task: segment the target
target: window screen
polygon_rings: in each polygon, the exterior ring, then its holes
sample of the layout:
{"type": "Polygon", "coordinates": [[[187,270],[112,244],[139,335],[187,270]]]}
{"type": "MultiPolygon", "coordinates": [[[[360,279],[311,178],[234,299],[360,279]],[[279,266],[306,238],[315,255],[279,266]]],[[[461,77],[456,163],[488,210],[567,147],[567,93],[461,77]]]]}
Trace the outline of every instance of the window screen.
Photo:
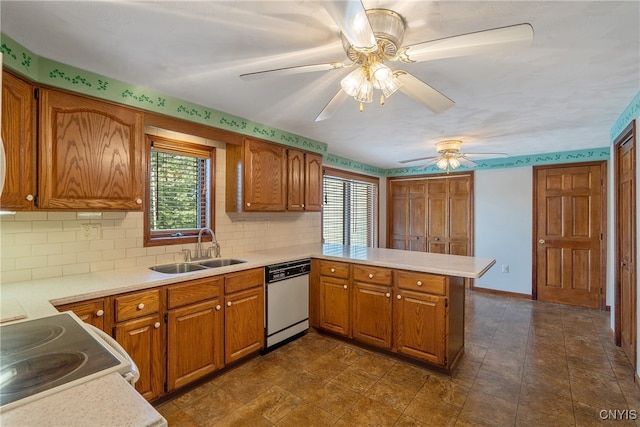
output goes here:
{"type": "Polygon", "coordinates": [[[323,178],[323,189],[324,201],[322,214],[323,236],[323,242],[359,246],[377,247],[378,213],[378,188],[377,184],[325,174],[323,178]]]}

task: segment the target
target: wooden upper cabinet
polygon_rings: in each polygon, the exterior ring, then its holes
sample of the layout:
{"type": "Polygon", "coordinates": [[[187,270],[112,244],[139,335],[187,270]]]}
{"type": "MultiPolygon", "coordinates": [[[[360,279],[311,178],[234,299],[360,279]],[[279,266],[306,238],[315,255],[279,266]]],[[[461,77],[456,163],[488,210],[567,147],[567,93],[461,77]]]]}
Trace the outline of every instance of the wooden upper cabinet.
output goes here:
{"type": "Polygon", "coordinates": [[[227,180],[226,199],[226,210],[239,212],[244,211],[285,211],[287,201],[286,192],[287,166],[286,147],[278,145],[246,138],[242,146],[227,145],[226,162],[226,176],[227,180]]]}
{"type": "Polygon", "coordinates": [[[287,210],[292,211],[320,211],[322,204],[322,156],[293,149],[288,149],[287,159],[288,163],[288,197],[287,210]]]}
{"type": "Polygon", "coordinates": [[[32,85],[4,71],[2,77],[2,130],[1,134],[6,156],[6,175],[0,203],[3,209],[23,210],[30,210],[34,208],[36,167],[35,162],[34,111],[35,105],[32,85]]]}
{"type": "Polygon", "coordinates": [[[42,89],[40,93],[39,126],[39,207],[47,209],[120,210],[142,210],[143,178],[143,113],[134,110],[108,103],[56,91],[42,89]]]}

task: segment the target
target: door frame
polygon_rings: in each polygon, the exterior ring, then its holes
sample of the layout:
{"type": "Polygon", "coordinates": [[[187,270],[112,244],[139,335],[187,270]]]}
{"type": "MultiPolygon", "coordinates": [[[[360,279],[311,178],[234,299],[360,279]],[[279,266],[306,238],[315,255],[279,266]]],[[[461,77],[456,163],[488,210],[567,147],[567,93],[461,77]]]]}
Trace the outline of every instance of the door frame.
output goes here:
{"type": "Polygon", "coordinates": [[[600,287],[600,310],[606,310],[606,276],[607,254],[607,202],[608,198],[607,185],[607,161],[602,161],[588,162],[566,163],[553,165],[533,166],[533,185],[532,192],[533,196],[532,235],[532,300],[538,300],[537,291],[537,228],[538,212],[536,208],[538,199],[537,188],[537,170],[544,169],[550,169],[581,166],[600,166],[601,170],[601,178],[602,182],[600,232],[601,236],[600,243],[600,273],[599,277],[600,287]]]}
{"type": "MultiPolygon", "coordinates": [[[[622,346],[621,335],[621,292],[620,271],[618,266],[620,265],[620,250],[618,242],[619,234],[619,229],[616,220],[615,235],[615,245],[613,274],[614,286],[614,336],[616,346],[622,346]]],[[[635,119],[629,123],[629,124],[614,140],[613,144],[614,166],[614,219],[618,214],[617,210],[619,199],[618,191],[619,187],[619,169],[618,146],[625,142],[632,137],[635,149],[637,150],[636,141],[637,141],[636,134],[635,119]]],[[[636,235],[632,239],[632,249],[634,256],[634,260],[637,264],[637,222],[635,226],[636,235]]],[[[637,308],[637,271],[632,271],[634,279],[632,284],[635,286],[636,306],[637,308]]],[[[636,324],[634,330],[637,331],[637,311],[636,316],[633,320],[636,324]]],[[[634,210],[637,215],[637,198],[635,201],[634,210]]],[[[636,161],[636,178],[637,176],[638,166],[636,161]]],[[[631,361],[635,368],[636,361],[631,361]]],[[[637,197],[637,188],[636,193],[633,197],[637,197]]],[[[636,222],[636,216],[634,216],[634,222],[636,222]]],[[[636,343],[636,355],[637,353],[637,341],[636,343]]]]}

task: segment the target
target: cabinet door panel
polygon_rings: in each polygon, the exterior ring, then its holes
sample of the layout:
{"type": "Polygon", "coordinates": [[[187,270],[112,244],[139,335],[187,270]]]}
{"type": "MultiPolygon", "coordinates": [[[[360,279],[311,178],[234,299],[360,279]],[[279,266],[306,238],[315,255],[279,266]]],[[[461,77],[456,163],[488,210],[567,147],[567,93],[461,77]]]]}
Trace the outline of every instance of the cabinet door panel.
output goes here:
{"type": "Polygon", "coordinates": [[[58,311],[71,311],[79,317],[82,321],[90,324],[106,332],[105,323],[105,303],[103,299],[98,299],[100,300],[86,301],[77,303],[62,305],[56,307],[58,311]]]}
{"type": "Polygon", "coordinates": [[[114,328],[116,340],[136,363],[140,373],[140,378],[136,384],[136,389],[146,400],[153,400],[161,395],[164,381],[164,358],[162,352],[162,324],[159,316],[151,316],[118,324],[114,328]]]}
{"type": "Polygon", "coordinates": [[[349,280],[322,276],[320,278],[320,326],[325,329],[344,336],[349,336],[350,332],[350,315],[349,280]]]}
{"type": "Polygon", "coordinates": [[[143,116],[140,112],[111,104],[55,91],[41,90],[40,96],[39,139],[40,166],[39,171],[39,207],[51,209],[97,209],[142,210],[142,184],[143,158],[142,154],[143,116]]]}
{"type": "Polygon", "coordinates": [[[396,339],[397,352],[441,366],[445,365],[446,315],[445,298],[417,292],[398,290],[399,299],[395,299],[396,303],[394,309],[397,332],[396,339]]]}
{"type": "Polygon", "coordinates": [[[36,168],[35,167],[35,148],[33,131],[34,121],[33,87],[24,81],[4,71],[2,77],[2,115],[1,134],[6,156],[6,176],[0,204],[4,209],[31,210],[34,205],[36,168]],[[32,196],[30,201],[28,195],[32,196]]]}
{"type": "Polygon", "coordinates": [[[286,150],[283,146],[247,139],[246,138],[244,156],[244,184],[245,204],[244,209],[248,211],[282,211],[286,210],[287,176],[286,170],[287,166],[286,150]]]}
{"type": "Polygon", "coordinates": [[[168,311],[167,350],[167,386],[169,391],[179,388],[222,367],[223,363],[223,312],[221,308],[219,298],[200,303],[168,311]]]}
{"type": "Polygon", "coordinates": [[[261,287],[231,294],[225,297],[225,363],[230,363],[259,350],[263,348],[264,344],[264,292],[262,287],[261,287]]]}
{"type": "Polygon", "coordinates": [[[353,284],[353,338],[382,348],[391,349],[392,310],[391,287],[355,282],[353,284]]]}
{"type": "Polygon", "coordinates": [[[323,177],[322,172],[322,156],[308,153],[305,153],[305,204],[305,211],[320,211],[322,206],[322,181],[323,177]]]}
{"type": "Polygon", "coordinates": [[[287,170],[288,194],[287,210],[292,211],[304,211],[304,186],[305,168],[304,153],[298,150],[289,149],[287,152],[287,160],[288,166],[287,170]]]}

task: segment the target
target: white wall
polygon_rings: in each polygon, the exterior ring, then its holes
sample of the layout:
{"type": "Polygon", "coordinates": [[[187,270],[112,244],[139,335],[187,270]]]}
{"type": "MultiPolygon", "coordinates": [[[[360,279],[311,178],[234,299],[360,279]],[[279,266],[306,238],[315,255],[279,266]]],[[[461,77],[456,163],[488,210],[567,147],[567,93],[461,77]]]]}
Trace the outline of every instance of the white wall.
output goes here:
{"type": "MultiPolygon", "coordinates": [[[[143,212],[105,212],[100,220],[78,219],[76,212],[20,212],[11,216],[0,216],[0,284],[63,276],[100,271],[106,271],[135,266],[149,266],[183,260],[181,249],[186,248],[194,249],[195,245],[173,245],[144,248],[143,243],[143,212]],[[95,240],[81,240],[81,224],[98,223],[101,227],[101,236],[95,240]]],[[[150,133],[216,146],[215,201],[216,205],[215,232],[224,258],[238,253],[321,241],[321,212],[297,213],[225,213],[225,144],[170,132],[148,129],[150,133]]]]}
{"type": "Polygon", "coordinates": [[[530,295],[532,291],[532,167],[527,167],[477,171],[474,175],[475,256],[492,258],[496,259],[496,264],[481,278],[475,281],[476,287],[530,295]],[[508,266],[509,273],[502,273],[502,265],[508,266]]]}

